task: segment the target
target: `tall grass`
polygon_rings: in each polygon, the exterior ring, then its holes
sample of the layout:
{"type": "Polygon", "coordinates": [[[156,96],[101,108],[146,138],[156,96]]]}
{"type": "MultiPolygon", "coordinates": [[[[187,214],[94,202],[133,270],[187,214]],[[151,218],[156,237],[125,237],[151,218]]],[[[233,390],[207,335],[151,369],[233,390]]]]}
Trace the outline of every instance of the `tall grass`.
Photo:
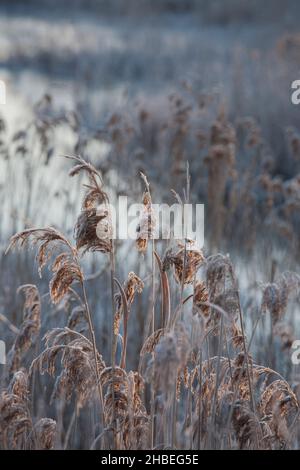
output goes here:
{"type": "MultiPolygon", "coordinates": [[[[100,341],[95,332],[95,313],[89,306],[87,283],[83,261],[88,252],[96,252],[96,262],[104,257],[110,258],[112,251],[112,229],[107,196],[99,170],[82,158],[74,157],[75,166],[69,171],[71,176],[83,173],[87,176],[80,213],[74,223],[75,244],[53,227],[24,229],[12,237],[7,252],[17,246],[29,245],[36,249],[38,269],[41,274],[46,265],[51,269],[49,292],[52,303],[66,311],[66,326],[52,328],[44,333],[42,350],[37,349],[43,314],[39,291],[35,285],[21,286],[25,296],[23,321],[14,332],[15,337],[10,350],[0,398],[0,435],[2,448],[40,449],[77,447],[123,449],[175,448],[190,449],[270,449],[297,448],[299,444],[298,426],[299,406],[297,397],[288,383],[279,373],[253,360],[251,349],[259,323],[271,319],[271,335],[276,334],[287,342],[284,318],[290,302],[299,294],[300,276],[291,272],[274,275],[270,283],[261,286],[262,297],[253,329],[247,337],[238,280],[229,255],[204,253],[186,240],[172,242],[168,247],[157,247],[151,242],[155,225],[152,210],[152,192],[147,178],[142,174],[145,191],[142,198],[145,214],[141,216],[136,244],[131,247],[150,270],[143,280],[135,272],[129,272],[127,279],[116,279],[117,266],[113,266],[112,281],[118,289],[108,314],[111,331],[111,356],[103,358],[100,341]],[[132,369],[128,362],[128,333],[132,325],[131,307],[144,295],[151,300],[147,310],[142,309],[137,312],[150,327],[145,329],[146,335],[135,360],[136,367],[132,369]],[[79,440],[77,422],[86,429],[84,443],[79,440]],[[49,374],[54,380],[41,383],[39,375],[49,374]],[[74,307],[68,317],[68,305],[71,301],[74,307]],[[45,412],[51,412],[51,419],[40,414],[45,412]],[[99,203],[107,207],[98,212],[99,203]],[[47,407],[48,396],[52,405],[47,407]]],[[[222,116],[213,128],[210,159],[217,159],[225,165],[233,165],[232,156],[228,164],[226,155],[234,137],[227,138],[228,125],[222,116]]],[[[224,185],[220,189],[220,201],[224,199],[224,185]]],[[[101,298],[102,290],[98,282],[97,295],[101,298]]]]}

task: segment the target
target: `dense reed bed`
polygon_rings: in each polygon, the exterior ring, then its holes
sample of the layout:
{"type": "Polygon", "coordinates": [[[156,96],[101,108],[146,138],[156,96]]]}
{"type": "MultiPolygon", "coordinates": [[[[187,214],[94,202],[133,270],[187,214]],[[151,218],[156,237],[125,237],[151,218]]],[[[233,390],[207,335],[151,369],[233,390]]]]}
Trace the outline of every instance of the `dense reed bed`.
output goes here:
{"type": "MultiPolygon", "coordinates": [[[[298,302],[300,275],[288,269],[278,271],[282,264],[271,256],[266,262],[270,268],[266,282],[256,282],[241,291],[235,267],[229,254],[221,254],[216,250],[240,239],[233,251],[240,250],[247,255],[259,242],[259,229],[272,232],[274,245],[279,250],[284,240],[289,240],[287,249],[296,256],[298,246],[297,221],[292,217],[298,206],[299,175],[283,181],[271,175],[257,125],[252,121],[243,122],[242,138],[221,107],[206,134],[201,133],[201,152],[207,151],[202,163],[207,166],[207,193],[203,195],[208,207],[208,241],[203,251],[187,239],[164,242],[154,240],[155,221],[152,209],[153,200],[164,195],[152,183],[145,159],[137,192],[144,208],[137,230],[137,240],[124,242],[132,256],[122,256],[122,242],[111,239],[112,227],[109,205],[111,198],[107,187],[114,178],[106,167],[98,167],[87,160],[85,144],[77,142],[77,149],[83,156],[68,157],[69,173],[76,188],[76,178],[80,181],[82,191],[76,190],[76,198],[81,197],[81,204],[71,226],[64,233],[52,226],[24,228],[11,237],[6,256],[13,264],[15,249],[34,248],[37,271],[49,281],[49,290],[42,281],[16,286],[17,293],[24,296],[22,320],[2,315],[8,335],[7,363],[2,373],[0,407],[0,441],[2,449],[66,449],[70,448],[111,449],[287,449],[299,447],[299,382],[291,364],[291,348],[297,330],[291,327],[299,314],[298,302]],[[246,139],[248,149],[254,152],[253,165],[240,171],[237,149],[238,138],[246,139]],[[101,324],[98,318],[102,299],[101,324]],[[91,266],[96,270],[92,275],[88,273],[91,266]],[[268,220],[270,224],[260,225],[262,220],[268,220]],[[241,232],[248,243],[242,243],[241,232]]],[[[186,173],[182,168],[188,146],[187,139],[194,139],[195,122],[189,122],[189,110],[178,97],[171,118],[173,124],[169,144],[172,149],[173,165],[164,177],[169,184],[176,179],[178,193],[172,191],[178,200],[184,200],[177,185],[185,186],[186,173]]],[[[112,164],[131,144],[124,140],[124,122],[119,116],[111,116],[105,134],[110,136],[112,164]]],[[[46,163],[53,158],[47,133],[53,129],[53,121],[33,125],[43,144],[46,163]]],[[[22,141],[16,151],[26,163],[26,132],[13,136],[13,142],[22,141]]],[[[196,182],[189,183],[183,194],[195,199],[196,182]]],[[[150,118],[143,112],[137,121],[141,131],[150,118]]],[[[295,150],[295,134],[289,134],[291,148],[295,150]]],[[[32,255],[23,260],[28,265],[33,262],[32,255]]],[[[195,164],[193,160],[192,176],[196,174],[195,164]]],[[[59,125],[68,119],[60,117],[59,125]]],[[[19,261],[24,256],[18,251],[19,261]]]]}

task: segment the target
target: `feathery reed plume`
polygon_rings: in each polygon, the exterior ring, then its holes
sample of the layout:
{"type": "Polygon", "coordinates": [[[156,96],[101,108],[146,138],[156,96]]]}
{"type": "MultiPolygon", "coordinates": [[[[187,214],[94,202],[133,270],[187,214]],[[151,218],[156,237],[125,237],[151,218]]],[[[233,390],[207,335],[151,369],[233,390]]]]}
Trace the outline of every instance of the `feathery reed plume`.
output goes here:
{"type": "Polygon", "coordinates": [[[82,202],[82,210],[77,220],[75,228],[75,237],[77,249],[84,248],[84,252],[89,251],[99,251],[105,253],[110,253],[112,249],[112,227],[111,216],[109,208],[109,199],[107,194],[102,188],[102,179],[100,173],[89,163],[80,157],[67,157],[77,162],[77,165],[71,169],[69,175],[74,176],[84,172],[88,175],[89,180],[89,184],[83,186],[87,189],[82,202]]]}
{"type": "Polygon", "coordinates": [[[48,418],[41,418],[34,426],[34,436],[37,443],[37,448],[41,450],[49,450],[54,448],[55,442],[57,424],[55,420],[48,418]]]}
{"type": "Polygon", "coordinates": [[[156,220],[154,211],[152,207],[152,202],[150,190],[150,186],[146,176],[141,172],[140,173],[141,177],[145,185],[145,191],[142,198],[143,208],[142,214],[140,216],[140,220],[138,225],[136,229],[137,234],[136,241],[136,245],[139,252],[145,253],[147,249],[149,239],[153,239],[156,226],[156,220]]]}
{"type": "MultiPolygon", "coordinates": [[[[184,368],[186,364],[190,348],[190,344],[186,330],[182,323],[177,323],[172,330],[164,334],[160,333],[158,334],[160,337],[154,349],[154,354],[148,364],[146,374],[148,381],[152,383],[156,390],[160,390],[166,397],[168,393],[176,383],[178,371],[184,368]]],[[[147,352],[150,348],[152,341],[148,345],[143,347],[144,351],[147,352]]],[[[156,342],[157,338],[152,339],[156,342]]]]}
{"type": "Polygon", "coordinates": [[[28,408],[28,399],[27,376],[23,371],[17,371],[14,375],[9,385],[7,390],[2,391],[0,398],[0,439],[5,449],[11,449],[24,448],[26,444],[26,439],[32,428],[32,424],[30,414],[28,408]]]}
{"type": "MultiPolygon", "coordinates": [[[[126,297],[128,309],[128,314],[130,311],[130,307],[134,300],[136,293],[141,293],[144,288],[144,283],[134,272],[130,272],[126,280],[123,285],[123,289],[126,297]]],[[[119,331],[120,323],[122,316],[123,309],[123,305],[122,298],[120,293],[115,293],[115,302],[117,309],[114,318],[114,330],[116,336],[119,331]]]]}
{"type": "Polygon", "coordinates": [[[166,330],[164,329],[158,329],[148,337],[144,343],[140,353],[141,356],[143,356],[148,353],[152,353],[153,352],[161,337],[162,336],[164,335],[166,330]]]}
{"type": "Polygon", "coordinates": [[[111,368],[113,367],[107,367],[102,370],[100,377],[101,384],[104,390],[106,389],[104,400],[105,422],[112,425],[114,423],[114,419],[122,421],[127,412],[128,398],[128,389],[127,374],[125,370],[119,367],[111,368]]]}
{"type": "Polygon", "coordinates": [[[105,391],[104,401],[105,409],[105,419],[106,425],[113,425],[114,421],[118,427],[117,432],[119,436],[117,443],[119,449],[144,448],[149,433],[148,422],[148,416],[142,402],[141,397],[144,387],[142,377],[136,372],[132,372],[127,373],[124,369],[117,367],[114,368],[108,367],[102,371],[100,378],[102,387],[105,391]]]}
{"type": "Polygon", "coordinates": [[[126,449],[146,449],[149,445],[150,430],[149,421],[149,417],[143,404],[141,399],[144,389],[144,382],[142,376],[137,372],[130,371],[128,374],[128,412],[125,421],[123,435],[124,445],[126,449]]]}
{"type": "Polygon", "coordinates": [[[73,330],[77,329],[75,328],[81,326],[80,332],[82,333],[86,328],[86,313],[85,309],[83,305],[79,305],[75,307],[74,307],[71,312],[68,318],[67,327],[72,330],[73,330]]]}
{"type": "MultiPolygon", "coordinates": [[[[77,251],[62,234],[55,229],[50,228],[44,229],[30,229],[19,233],[12,237],[10,244],[8,249],[20,242],[21,246],[27,241],[32,240],[32,243],[38,245],[38,256],[39,270],[41,270],[53,253],[53,250],[62,247],[65,251],[57,255],[52,264],[53,277],[50,282],[50,292],[51,298],[54,303],[60,302],[67,293],[72,284],[77,281],[80,283],[84,297],[84,304],[89,325],[90,332],[92,339],[93,351],[95,366],[95,371],[97,379],[96,382],[100,388],[99,377],[97,351],[94,331],[87,302],[86,294],[83,279],[83,274],[79,263],[77,251]]],[[[99,397],[101,403],[102,401],[101,390],[99,388],[99,397]]]]}
{"type": "Polygon", "coordinates": [[[94,353],[93,344],[86,337],[75,331],[65,327],[66,328],[56,328],[46,333],[45,338],[45,349],[31,364],[30,373],[37,365],[41,374],[48,372],[52,377],[57,371],[56,360],[58,355],[61,354],[61,371],[56,380],[54,390],[52,396],[52,400],[57,397],[64,397],[68,402],[71,398],[73,393],[76,394],[78,408],[83,407],[85,403],[92,399],[95,391],[98,385],[97,377],[106,366],[101,355],[97,352],[97,371],[95,370],[94,353]]]}
{"type": "Polygon", "coordinates": [[[172,265],[174,266],[174,273],[175,279],[179,285],[183,282],[185,284],[191,284],[194,280],[196,274],[200,266],[204,263],[205,259],[203,254],[201,250],[197,249],[191,240],[185,245],[181,243],[178,243],[179,249],[175,254],[172,250],[168,250],[165,254],[163,260],[163,269],[166,270],[172,265]]]}
{"type": "Polygon", "coordinates": [[[263,440],[262,430],[258,418],[244,402],[236,401],[233,406],[232,422],[235,433],[236,438],[240,449],[249,449],[254,448],[255,438],[257,434],[260,436],[260,440],[258,441],[262,446],[263,440]]]}
{"type": "Polygon", "coordinates": [[[17,396],[25,402],[28,398],[28,377],[26,372],[22,370],[19,370],[13,374],[13,376],[9,384],[8,389],[8,393],[12,394],[17,396]]]}
{"type": "Polygon", "coordinates": [[[81,283],[83,282],[83,275],[77,259],[68,253],[63,253],[57,256],[52,266],[53,276],[50,282],[50,293],[52,301],[56,304],[60,302],[68,292],[72,284],[77,281],[81,283]]]}
{"type": "Polygon", "coordinates": [[[77,251],[61,233],[52,227],[48,227],[41,229],[28,229],[14,235],[11,240],[6,252],[19,243],[22,247],[27,242],[31,241],[33,245],[38,245],[38,249],[37,256],[39,273],[41,274],[41,270],[50,259],[54,252],[59,248],[67,250],[57,255],[52,265],[53,276],[50,282],[50,291],[51,297],[54,303],[58,303],[65,295],[74,281],[83,282],[83,276],[78,262],[77,251]]]}
{"type": "Polygon", "coordinates": [[[40,331],[41,321],[40,317],[41,313],[41,305],[39,293],[37,287],[34,285],[29,284],[18,287],[17,292],[23,291],[25,294],[25,300],[23,312],[23,321],[18,334],[12,347],[8,355],[8,360],[10,367],[10,372],[14,372],[20,368],[22,356],[34,343],[40,331]]]}
{"type": "MultiPolygon", "coordinates": [[[[207,261],[206,278],[206,283],[209,296],[209,302],[214,305],[222,308],[227,313],[225,326],[229,333],[235,346],[241,346],[243,342],[243,336],[238,320],[240,320],[240,308],[239,295],[235,276],[232,264],[229,257],[219,254],[208,257],[207,261]]],[[[218,334],[218,330],[220,323],[221,314],[220,311],[212,306],[210,309],[210,316],[207,321],[207,327],[214,327],[214,334],[218,334]]]]}
{"type": "Polygon", "coordinates": [[[300,283],[300,276],[295,273],[291,272],[283,272],[276,282],[270,283],[264,286],[261,308],[263,313],[269,311],[271,315],[274,324],[281,320],[285,312],[291,295],[299,293],[300,283]]]}
{"type": "Polygon", "coordinates": [[[210,308],[208,303],[209,301],[209,293],[207,288],[205,282],[201,281],[197,281],[194,288],[193,301],[194,313],[198,313],[204,317],[204,319],[208,319],[210,315],[210,308]]]}
{"type": "Polygon", "coordinates": [[[38,245],[38,251],[37,256],[39,272],[41,275],[41,270],[46,264],[52,254],[52,250],[61,244],[62,245],[73,251],[72,247],[66,238],[57,230],[51,227],[47,227],[42,229],[37,228],[27,229],[20,232],[11,237],[9,245],[6,250],[6,254],[12,248],[19,244],[22,248],[26,242],[27,244],[30,240],[33,246],[38,245]],[[49,249],[49,245],[52,245],[52,249],[49,249]]]}
{"type": "Polygon", "coordinates": [[[82,210],[82,211],[77,220],[75,228],[75,237],[77,249],[84,248],[84,252],[89,251],[99,251],[105,253],[110,253],[111,251],[112,227],[108,209],[100,208],[97,209],[93,208],[82,210]]]}
{"type": "Polygon", "coordinates": [[[288,443],[290,435],[289,429],[294,419],[298,416],[299,405],[296,397],[287,383],[282,379],[278,379],[268,384],[261,395],[258,407],[260,413],[265,419],[271,432],[272,442],[277,448],[281,448],[288,443]]]}
{"type": "Polygon", "coordinates": [[[168,323],[170,318],[170,290],[168,276],[166,271],[163,267],[163,265],[162,261],[156,251],[154,253],[158,266],[160,275],[161,283],[162,308],[162,318],[161,323],[164,328],[168,323]]]}
{"type": "MultiPolygon", "coordinates": [[[[232,376],[233,384],[237,384],[239,391],[239,395],[243,400],[248,401],[250,400],[250,389],[248,377],[245,356],[245,352],[239,352],[236,356],[232,362],[233,369],[232,370],[232,376]]],[[[249,364],[250,376],[251,384],[254,378],[253,365],[253,360],[250,354],[247,354],[247,359],[249,364]]]]}
{"type": "MultiPolygon", "coordinates": [[[[250,394],[248,379],[243,353],[239,353],[233,360],[222,357],[213,357],[203,362],[200,376],[200,370],[192,371],[192,377],[194,381],[195,371],[200,383],[196,384],[197,393],[200,389],[202,396],[197,395],[197,401],[201,400],[202,408],[201,426],[203,432],[207,432],[208,418],[212,411],[212,396],[216,380],[217,368],[219,363],[219,383],[217,396],[216,417],[216,423],[224,422],[224,411],[226,421],[231,420],[233,437],[239,444],[240,448],[263,448],[270,448],[270,445],[280,448],[287,443],[287,437],[292,423],[298,413],[299,405],[296,397],[287,382],[283,380],[281,376],[271,369],[260,366],[251,362],[252,382],[256,399],[254,412],[249,406],[250,394]],[[227,407],[223,408],[226,401],[227,407]]],[[[196,435],[199,422],[195,418],[194,431],[196,435]]],[[[190,382],[192,387],[194,382],[190,382]]]]}
{"type": "Polygon", "coordinates": [[[114,279],[118,287],[120,292],[115,295],[115,303],[117,307],[117,310],[114,316],[114,334],[118,336],[119,330],[121,317],[123,312],[124,328],[124,334],[123,347],[121,360],[120,365],[124,369],[126,365],[127,341],[128,339],[128,323],[130,312],[130,307],[133,302],[136,292],[141,293],[144,287],[143,281],[134,273],[130,271],[128,278],[123,287],[122,287],[117,279],[114,279]]]}
{"type": "Polygon", "coordinates": [[[208,205],[209,223],[214,229],[212,235],[212,242],[214,246],[218,246],[224,229],[226,210],[224,200],[226,186],[228,179],[234,175],[236,137],[235,129],[228,121],[225,114],[224,108],[222,108],[211,128],[210,145],[208,154],[205,161],[208,167],[208,205]]]}
{"type": "Polygon", "coordinates": [[[282,351],[283,350],[289,351],[290,350],[295,339],[293,329],[291,326],[283,322],[278,322],[274,325],[273,329],[273,333],[280,338],[282,351]]]}

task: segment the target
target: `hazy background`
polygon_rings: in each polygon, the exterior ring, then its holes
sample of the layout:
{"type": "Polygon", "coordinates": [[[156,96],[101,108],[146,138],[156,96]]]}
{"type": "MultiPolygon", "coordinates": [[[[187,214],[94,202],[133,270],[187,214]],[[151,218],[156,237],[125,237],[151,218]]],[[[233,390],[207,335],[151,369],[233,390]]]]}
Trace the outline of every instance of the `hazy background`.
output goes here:
{"type": "Polygon", "coordinates": [[[22,122],[23,113],[46,92],[51,92],[57,107],[79,108],[86,126],[97,128],[107,113],[141,98],[162,106],[161,99],[176,89],[182,80],[188,80],[199,92],[220,92],[234,117],[250,114],[266,127],[265,132],[278,144],[275,134],[282,132],[283,127],[296,121],[298,112],[290,103],[290,84],[299,72],[299,26],[300,8],[297,1],[271,0],[267,1],[219,0],[177,0],[77,1],[68,0],[64,2],[43,0],[22,2],[14,1],[0,1],[0,71],[8,86],[8,102],[5,112],[6,116],[22,122]]]}

